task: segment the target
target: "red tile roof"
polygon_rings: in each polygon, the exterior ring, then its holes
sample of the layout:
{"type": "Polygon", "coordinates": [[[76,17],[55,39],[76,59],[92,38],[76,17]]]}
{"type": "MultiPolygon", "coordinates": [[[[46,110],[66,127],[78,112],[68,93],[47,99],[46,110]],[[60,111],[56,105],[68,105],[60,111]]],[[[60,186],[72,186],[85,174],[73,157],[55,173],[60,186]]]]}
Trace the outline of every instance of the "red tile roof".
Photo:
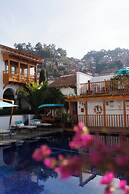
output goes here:
{"type": "Polygon", "coordinates": [[[54,87],[59,88],[66,87],[64,88],[69,87],[75,88],[76,86],[76,74],[69,74],[71,75],[62,76],[57,79],[48,86],[50,87],[54,87]]]}
{"type": "Polygon", "coordinates": [[[43,62],[43,58],[40,57],[36,55],[31,53],[31,52],[24,51],[20,51],[17,49],[13,48],[3,45],[0,44],[0,48],[4,51],[12,54],[19,55],[19,56],[31,58],[31,60],[33,60],[37,62],[38,63],[42,63],[43,62]]]}

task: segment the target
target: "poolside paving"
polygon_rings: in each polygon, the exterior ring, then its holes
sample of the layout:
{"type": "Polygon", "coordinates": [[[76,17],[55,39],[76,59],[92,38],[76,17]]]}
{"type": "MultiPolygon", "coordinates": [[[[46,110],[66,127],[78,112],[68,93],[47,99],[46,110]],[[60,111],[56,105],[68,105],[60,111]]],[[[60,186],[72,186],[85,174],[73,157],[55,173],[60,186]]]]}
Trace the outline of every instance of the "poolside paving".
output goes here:
{"type": "Polygon", "coordinates": [[[24,129],[19,131],[17,130],[11,134],[1,134],[0,137],[0,146],[6,145],[22,141],[26,140],[30,140],[36,138],[34,139],[47,136],[56,134],[57,133],[62,133],[64,130],[61,128],[44,128],[42,129],[36,129],[32,130],[24,129]]]}

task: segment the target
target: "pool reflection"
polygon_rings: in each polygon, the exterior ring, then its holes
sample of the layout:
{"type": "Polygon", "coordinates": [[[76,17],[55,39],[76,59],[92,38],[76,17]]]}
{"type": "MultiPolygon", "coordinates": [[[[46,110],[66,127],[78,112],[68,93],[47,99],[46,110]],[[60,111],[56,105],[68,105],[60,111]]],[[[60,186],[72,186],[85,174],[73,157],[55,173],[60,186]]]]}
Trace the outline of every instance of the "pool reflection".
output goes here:
{"type": "Polygon", "coordinates": [[[50,169],[48,169],[41,163],[37,163],[33,161],[31,156],[35,146],[34,146],[30,144],[24,144],[23,146],[17,147],[16,146],[12,147],[4,148],[0,148],[0,194],[39,194],[44,191],[44,182],[46,182],[50,176],[52,178],[57,178],[57,173],[56,173],[50,169]]]}
{"type": "MultiPolygon", "coordinates": [[[[85,194],[83,193],[92,194],[102,194],[104,189],[100,186],[97,185],[99,185],[100,177],[98,176],[92,181],[88,183],[85,187],[80,187],[79,184],[79,177],[72,177],[68,180],[62,181],[57,177],[57,173],[54,172],[50,169],[46,168],[43,164],[44,163],[39,163],[32,160],[32,154],[35,149],[41,145],[41,141],[36,143],[25,143],[21,146],[16,146],[5,148],[0,148],[0,194],[68,194],[85,194]]],[[[54,149],[53,153],[54,155],[59,154],[59,149],[54,149]]],[[[60,153],[62,153],[62,150],[60,150],[60,153]]],[[[64,149],[63,152],[64,154],[64,149]]]]}

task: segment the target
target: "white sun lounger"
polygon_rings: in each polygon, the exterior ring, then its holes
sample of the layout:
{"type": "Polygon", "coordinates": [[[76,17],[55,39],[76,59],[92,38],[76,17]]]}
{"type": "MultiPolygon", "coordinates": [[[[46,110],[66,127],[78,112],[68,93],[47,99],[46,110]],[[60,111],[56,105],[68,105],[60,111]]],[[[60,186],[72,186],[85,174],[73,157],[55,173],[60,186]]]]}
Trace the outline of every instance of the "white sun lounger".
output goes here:
{"type": "Polygon", "coordinates": [[[12,134],[10,130],[6,129],[1,129],[0,127],[0,137],[4,138],[5,137],[11,137],[11,133],[12,134]]]}

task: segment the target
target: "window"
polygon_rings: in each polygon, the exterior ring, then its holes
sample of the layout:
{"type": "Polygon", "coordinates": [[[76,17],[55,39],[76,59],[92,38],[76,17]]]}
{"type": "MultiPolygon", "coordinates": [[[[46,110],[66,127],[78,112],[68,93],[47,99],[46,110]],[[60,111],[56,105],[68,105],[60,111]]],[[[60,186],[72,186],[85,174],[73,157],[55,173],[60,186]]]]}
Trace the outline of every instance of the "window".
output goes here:
{"type": "Polygon", "coordinates": [[[35,68],[36,67],[32,66],[30,68],[30,75],[33,75],[34,77],[35,72],[35,68]]]}
{"type": "Polygon", "coordinates": [[[5,71],[8,71],[8,61],[5,61],[5,71]]]}
{"type": "Polygon", "coordinates": [[[110,101],[110,107],[113,108],[114,106],[114,101],[110,101]]]}
{"type": "Polygon", "coordinates": [[[18,63],[13,61],[10,62],[11,68],[11,74],[16,74],[17,73],[18,63]]]}
{"type": "Polygon", "coordinates": [[[16,66],[11,66],[11,73],[14,74],[16,73],[16,66]]]}

